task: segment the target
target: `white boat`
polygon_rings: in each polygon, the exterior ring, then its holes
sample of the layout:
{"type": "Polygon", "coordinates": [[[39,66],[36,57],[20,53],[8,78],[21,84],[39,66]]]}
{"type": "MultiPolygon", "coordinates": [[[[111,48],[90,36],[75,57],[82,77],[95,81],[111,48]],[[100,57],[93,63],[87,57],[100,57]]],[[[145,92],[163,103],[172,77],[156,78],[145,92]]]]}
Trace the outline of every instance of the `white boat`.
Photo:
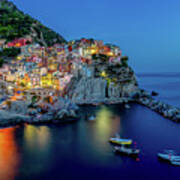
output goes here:
{"type": "Polygon", "coordinates": [[[119,147],[114,147],[115,154],[116,153],[122,154],[134,157],[137,157],[139,155],[140,151],[139,149],[128,148],[123,146],[119,147]]]}
{"type": "Polygon", "coordinates": [[[93,121],[97,118],[95,116],[91,116],[88,118],[89,121],[93,121]]]}
{"type": "Polygon", "coordinates": [[[126,104],[125,103],[125,107],[126,109],[130,109],[131,108],[130,105],[126,104]]]}
{"type": "Polygon", "coordinates": [[[180,161],[171,161],[170,163],[175,166],[180,166],[180,161]]]}
{"type": "Polygon", "coordinates": [[[180,166],[180,155],[175,152],[175,151],[170,150],[166,150],[162,153],[158,153],[158,158],[162,160],[166,161],[173,165],[178,166],[180,166]]]}
{"type": "Polygon", "coordinates": [[[180,162],[180,156],[179,155],[175,155],[169,154],[158,153],[158,157],[163,160],[172,161],[178,161],[179,160],[180,162]]]}

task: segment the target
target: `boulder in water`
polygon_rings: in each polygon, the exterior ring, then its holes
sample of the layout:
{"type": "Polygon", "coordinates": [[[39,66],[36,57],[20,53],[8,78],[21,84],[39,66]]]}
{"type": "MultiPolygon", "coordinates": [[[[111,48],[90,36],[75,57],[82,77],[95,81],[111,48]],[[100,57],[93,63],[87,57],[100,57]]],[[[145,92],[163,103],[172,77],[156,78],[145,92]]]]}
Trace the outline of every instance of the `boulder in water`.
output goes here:
{"type": "Polygon", "coordinates": [[[152,91],[151,95],[154,96],[158,96],[160,94],[154,91],[152,91]]]}

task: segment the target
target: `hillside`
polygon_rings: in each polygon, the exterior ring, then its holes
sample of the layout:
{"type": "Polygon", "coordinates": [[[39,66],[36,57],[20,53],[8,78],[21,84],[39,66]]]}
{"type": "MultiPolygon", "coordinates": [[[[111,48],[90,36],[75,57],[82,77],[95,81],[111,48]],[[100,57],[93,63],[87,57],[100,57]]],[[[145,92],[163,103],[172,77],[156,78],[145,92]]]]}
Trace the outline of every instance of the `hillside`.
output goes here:
{"type": "Polygon", "coordinates": [[[66,40],[60,35],[42,24],[37,20],[19,10],[12,2],[5,0],[0,0],[0,39],[5,39],[7,43],[8,42],[18,38],[25,37],[31,37],[33,40],[33,42],[36,42],[43,46],[52,46],[53,44],[66,42],[66,40]]]}

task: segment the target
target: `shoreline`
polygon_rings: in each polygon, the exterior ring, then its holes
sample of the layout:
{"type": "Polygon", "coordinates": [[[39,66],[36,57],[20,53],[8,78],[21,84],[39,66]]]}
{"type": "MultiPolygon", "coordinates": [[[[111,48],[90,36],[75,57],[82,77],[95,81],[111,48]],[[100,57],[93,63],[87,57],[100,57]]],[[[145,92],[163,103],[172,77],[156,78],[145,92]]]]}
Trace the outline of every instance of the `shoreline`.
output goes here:
{"type": "MultiPolygon", "coordinates": [[[[0,125],[1,128],[5,128],[11,126],[21,125],[26,124],[39,125],[54,124],[58,124],[69,123],[77,121],[81,116],[82,115],[81,108],[81,107],[90,106],[97,107],[95,106],[106,105],[126,105],[129,103],[133,103],[142,105],[159,114],[165,118],[174,121],[172,122],[180,123],[180,108],[173,106],[170,105],[154,99],[149,93],[144,90],[140,90],[136,92],[135,92],[132,97],[114,98],[107,99],[101,100],[97,100],[93,101],[93,100],[89,101],[85,100],[80,102],[72,103],[76,105],[76,109],[69,109],[67,106],[66,109],[62,109],[56,113],[57,116],[58,112],[60,118],[56,118],[55,114],[51,111],[43,115],[42,114],[43,118],[39,119],[36,118],[38,117],[28,115],[28,116],[20,114],[10,114],[8,113],[11,113],[7,111],[3,111],[5,112],[10,115],[8,120],[6,116],[6,120],[2,121],[2,119],[1,118],[0,125]],[[52,115],[48,117],[49,113],[50,114],[52,115]],[[12,116],[13,118],[10,117],[12,116]]],[[[1,115],[2,115],[2,111],[1,109],[0,114],[1,115]]]]}
{"type": "Polygon", "coordinates": [[[175,122],[180,123],[180,108],[172,105],[170,105],[159,100],[154,99],[152,95],[151,95],[146,91],[142,89],[138,89],[140,90],[136,92],[131,96],[133,97],[121,98],[113,99],[113,98],[108,101],[107,100],[101,101],[100,102],[96,101],[93,103],[89,104],[89,102],[85,102],[84,104],[77,104],[80,105],[93,105],[95,106],[103,104],[107,105],[120,104],[136,103],[146,107],[155,112],[159,114],[163,117],[167,119],[171,120],[175,122]]]}
{"type": "Polygon", "coordinates": [[[163,102],[159,100],[154,99],[149,93],[144,90],[139,90],[141,91],[134,95],[134,98],[135,102],[150,109],[151,110],[159,114],[163,117],[167,119],[171,120],[177,123],[180,123],[180,108],[178,107],[173,106],[163,102]]]}
{"type": "Polygon", "coordinates": [[[1,129],[17,126],[32,125],[38,126],[45,125],[54,125],[52,124],[56,125],[65,124],[73,123],[77,121],[77,118],[69,118],[65,119],[57,120],[52,120],[44,122],[31,122],[25,121],[17,122],[19,121],[15,122],[15,121],[11,122],[4,124],[6,123],[2,124],[0,122],[0,129],[1,129]]]}

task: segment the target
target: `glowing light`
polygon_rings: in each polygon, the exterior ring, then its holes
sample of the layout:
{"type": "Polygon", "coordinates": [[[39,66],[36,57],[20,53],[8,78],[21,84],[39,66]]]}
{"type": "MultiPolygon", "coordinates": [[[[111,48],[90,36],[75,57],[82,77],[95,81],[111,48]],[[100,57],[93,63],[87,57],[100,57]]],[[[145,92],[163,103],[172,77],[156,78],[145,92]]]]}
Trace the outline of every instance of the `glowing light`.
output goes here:
{"type": "Polygon", "coordinates": [[[21,60],[22,59],[19,55],[17,58],[17,60],[21,60]]]}
{"type": "Polygon", "coordinates": [[[114,56],[114,53],[110,51],[110,52],[107,53],[107,56],[114,56]]]}
{"type": "Polygon", "coordinates": [[[102,77],[107,77],[107,75],[105,71],[104,70],[101,74],[102,77]]]}
{"type": "Polygon", "coordinates": [[[91,54],[95,54],[98,53],[98,49],[93,48],[92,50],[91,48],[91,54]]]}
{"type": "Polygon", "coordinates": [[[14,88],[12,86],[8,86],[8,89],[11,90],[14,88]]]}

